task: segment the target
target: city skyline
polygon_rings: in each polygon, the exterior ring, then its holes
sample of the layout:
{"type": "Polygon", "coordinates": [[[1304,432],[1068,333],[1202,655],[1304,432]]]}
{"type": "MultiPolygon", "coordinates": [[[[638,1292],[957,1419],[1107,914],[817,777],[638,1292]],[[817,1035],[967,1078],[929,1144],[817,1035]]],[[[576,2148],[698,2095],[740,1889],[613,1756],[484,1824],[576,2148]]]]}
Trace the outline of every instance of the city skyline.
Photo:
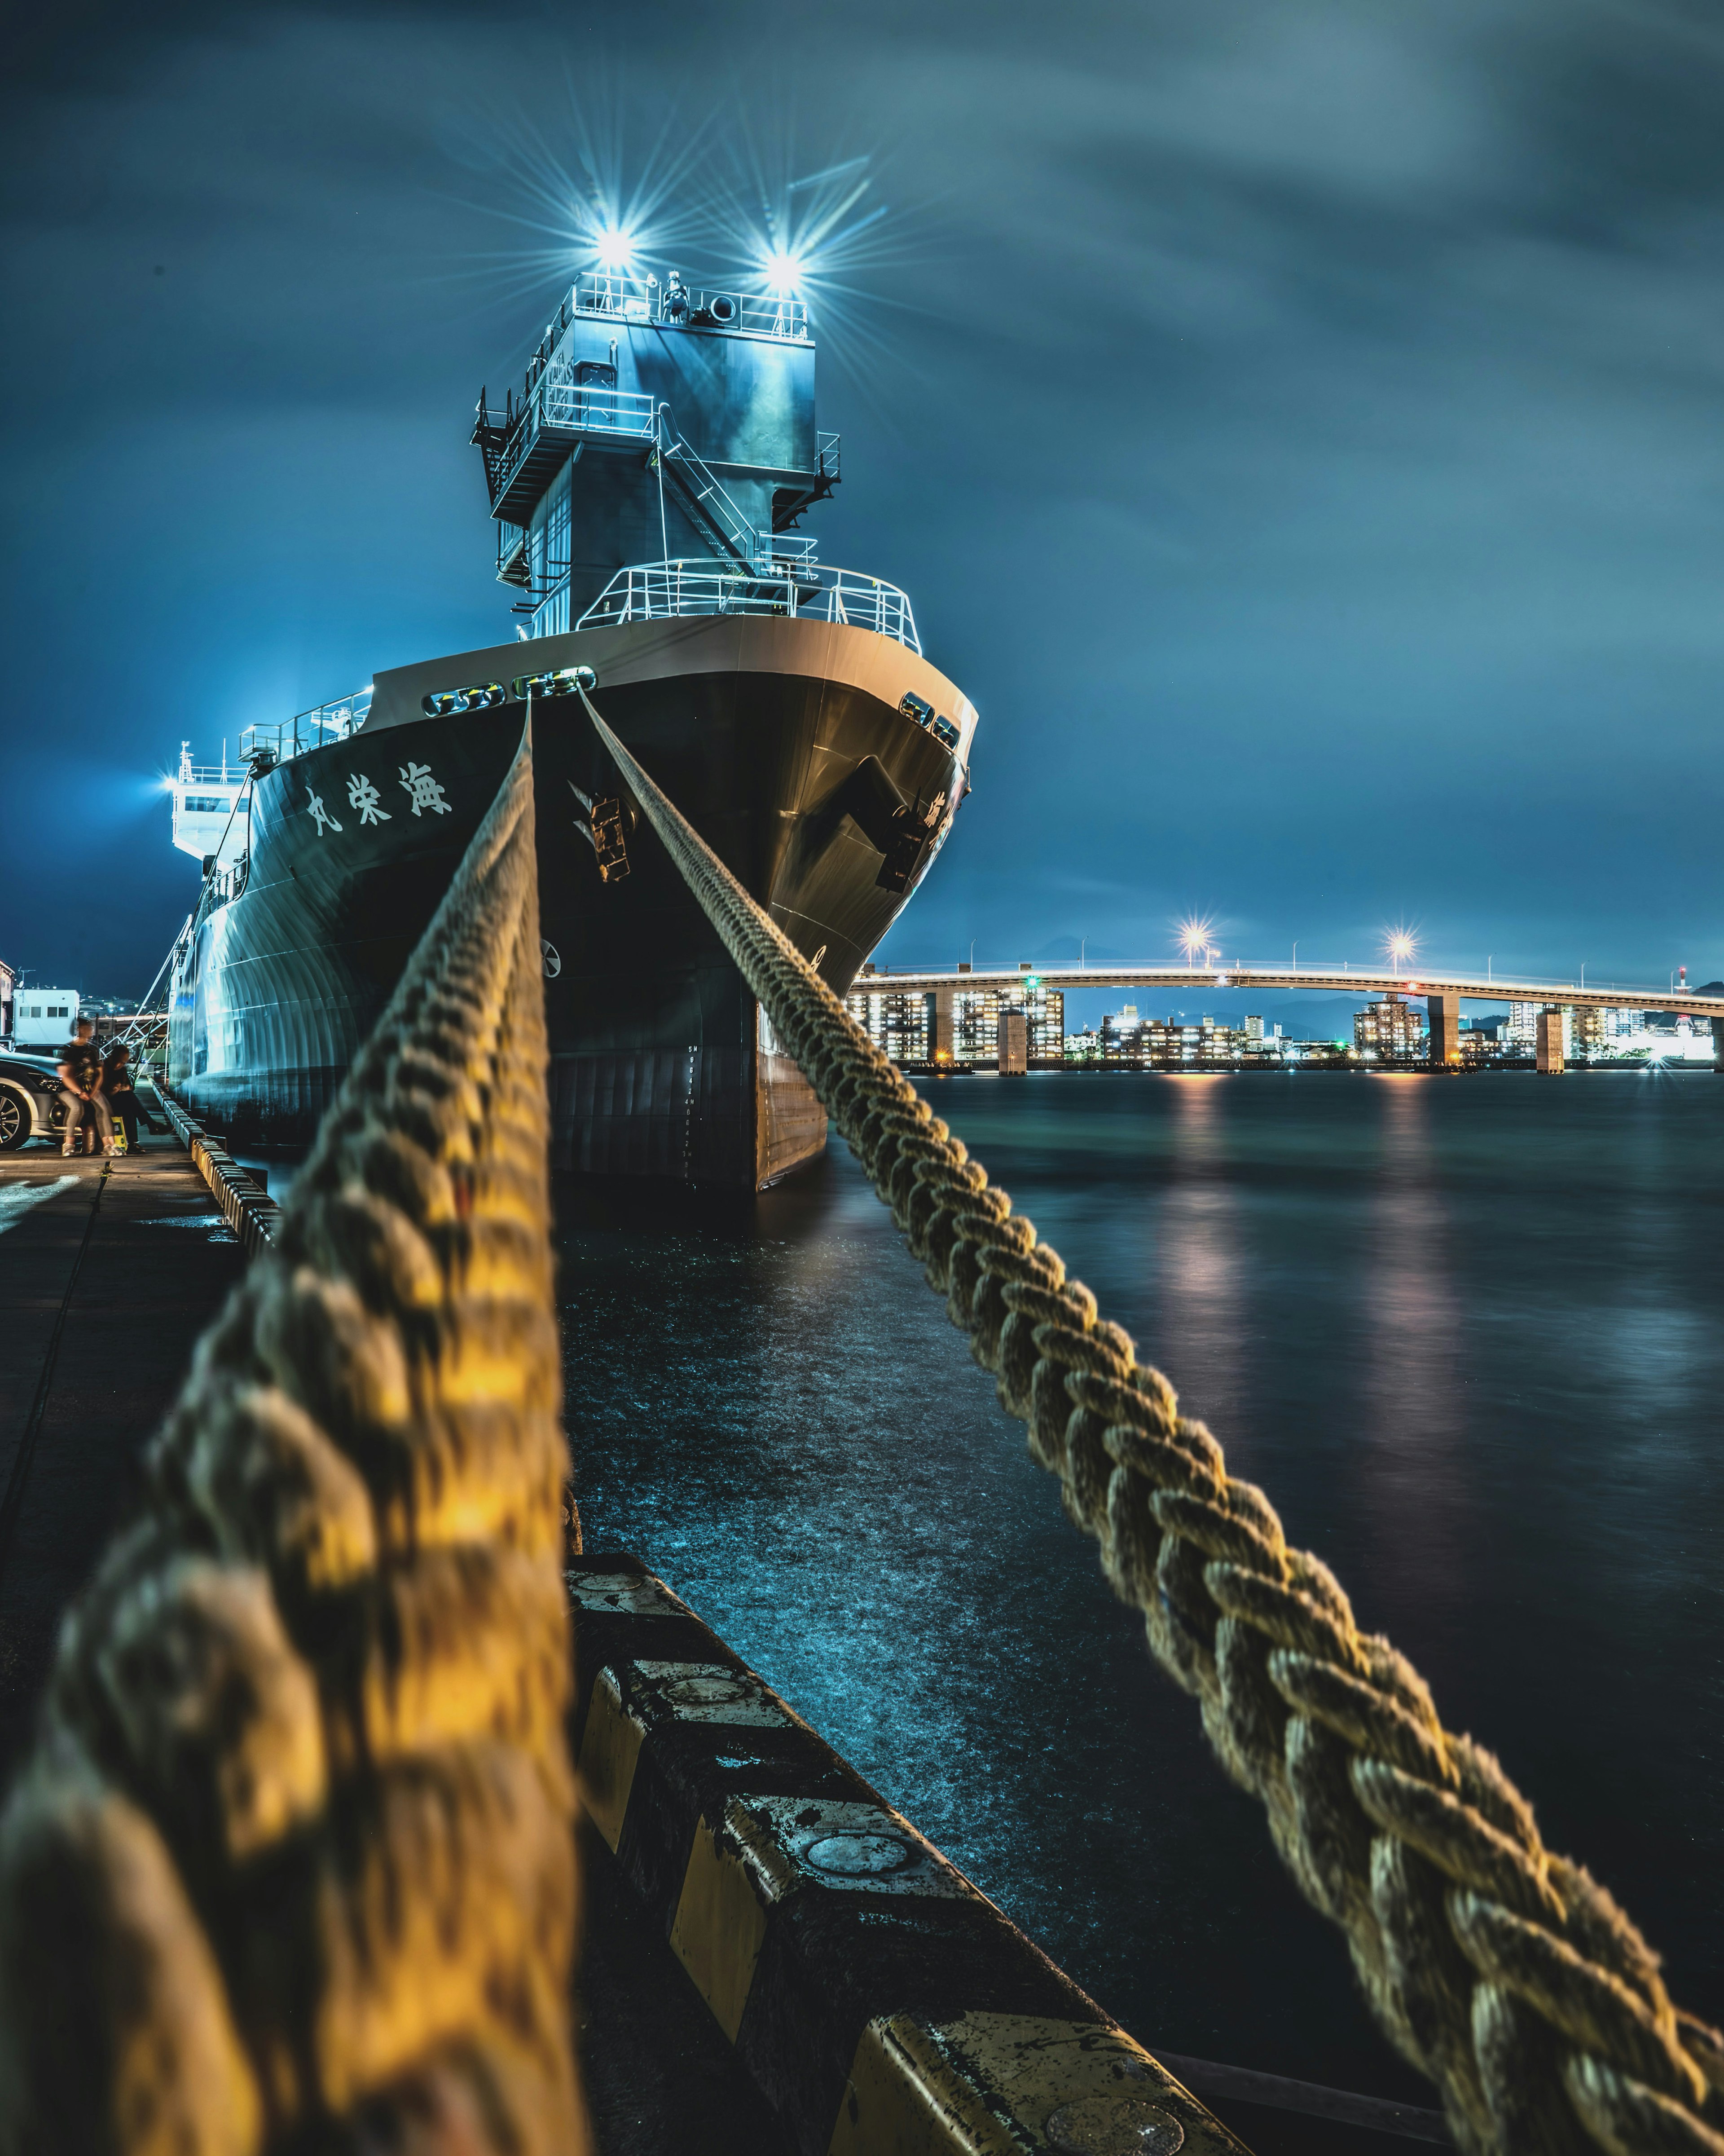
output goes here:
{"type": "MultiPolygon", "coordinates": [[[[1379,1064],[1424,1067],[1436,1061],[1459,1069],[1542,1060],[1541,1025],[1568,1062],[1624,1067],[1675,1063],[1706,1064],[1724,1070],[1724,1040],[1708,1019],[1676,1011],[1552,1004],[1513,998],[1490,1016],[1462,1015],[1440,1043],[1418,996],[1395,993],[1362,1003],[1338,1034],[1309,1022],[1285,1024],[1267,1010],[1206,1009],[1190,1012],[1128,1002],[1087,1019],[1073,1014],[1070,993],[1033,973],[970,984],[962,977],[933,990],[883,973],[865,975],[846,997],[847,1009],[875,1043],[902,1068],[938,1076],[998,1068],[1002,1075],[1111,1064],[1132,1068],[1283,1067],[1290,1063],[1379,1064]],[[1006,1027],[1009,1014],[1018,1024],[1008,1050],[1006,1027]]],[[[1319,1003],[1305,1013],[1307,1021],[1326,1008],[1319,1003]]]]}

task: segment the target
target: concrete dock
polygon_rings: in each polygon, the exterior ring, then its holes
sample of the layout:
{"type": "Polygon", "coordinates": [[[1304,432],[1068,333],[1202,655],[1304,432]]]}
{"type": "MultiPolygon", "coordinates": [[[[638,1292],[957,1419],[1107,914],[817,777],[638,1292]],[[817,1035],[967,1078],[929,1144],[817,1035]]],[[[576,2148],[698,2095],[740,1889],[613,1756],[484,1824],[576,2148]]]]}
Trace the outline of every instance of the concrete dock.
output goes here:
{"type": "Polygon", "coordinates": [[[157,1137],[148,1150],[111,1160],[65,1158],[41,1145],[0,1157],[0,1783],[9,1778],[48,1668],[60,1613],[90,1569],[136,1488],[140,1455],[182,1380],[195,1340],[243,1273],[243,1253],[188,1157],[172,1137],[157,1137]]]}

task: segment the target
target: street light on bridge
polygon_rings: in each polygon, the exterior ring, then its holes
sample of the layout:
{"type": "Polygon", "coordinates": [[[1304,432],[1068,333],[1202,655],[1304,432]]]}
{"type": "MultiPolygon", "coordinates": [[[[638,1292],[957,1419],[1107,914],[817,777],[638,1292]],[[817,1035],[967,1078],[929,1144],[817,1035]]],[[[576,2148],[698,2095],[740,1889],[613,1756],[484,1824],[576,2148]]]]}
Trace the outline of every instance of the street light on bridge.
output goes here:
{"type": "Polygon", "coordinates": [[[1188,917],[1179,926],[1179,939],[1188,966],[1195,967],[1200,957],[1207,960],[1213,947],[1211,937],[1212,921],[1207,917],[1188,917]]]}

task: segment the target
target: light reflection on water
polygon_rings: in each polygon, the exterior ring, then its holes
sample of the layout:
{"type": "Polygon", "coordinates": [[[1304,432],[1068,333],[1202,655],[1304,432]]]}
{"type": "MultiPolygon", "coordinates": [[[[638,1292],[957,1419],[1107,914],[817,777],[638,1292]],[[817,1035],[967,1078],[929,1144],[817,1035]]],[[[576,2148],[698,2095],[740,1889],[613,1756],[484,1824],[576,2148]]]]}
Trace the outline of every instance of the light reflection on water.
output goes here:
{"type": "Polygon", "coordinates": [[[1465,1438],[1466,1409],[1460,1307],[1450,1272],[1449,1223],[1439,1180],[1430,1123],[1434,1090],[1449,1081],[1408,1075],[1372,1083],[1380,1093],[1380,1168],[1370,1203],[1362,1319],[1360,1472],[1374,1537],[1403,1550],[1407,1587],[1429,1609],[1465,1591],[1465,1438]]]}
{"type": "Polygon", "coordinates": [[[1237,1410],[1243,1306],[1235,1192],[1225,1171],[1224,1078],[1191,1075],[1167,1081],[1172,1122],[1169,1188],[1159,1209],[1156,1231],[1160,1273],[1152,1337],[1179,1340],[1215,1374],[1217,1383],[1204,1402],[1203,1415],[1219,1427],[1227,1426],[1237,1410]]]}
{"type": "MultiPolygon", "coordinates": [[[[1552,1843],[1588,1861],[1665,1950],[1680,1999],[1715,2020],[1724,2009],[1724,1782],[1715,1765],[1724,1718],[1724,1525],[1716,1404],[1724,1385],[1724,1084],[1693,1076],[1432,1081],[1255,1077],[1202,1084],[1124,1075],[947,1082],[936,1103],[1003,1184],[1281,1510],[1290,1533],[1336,1567],[1366,1627],[1387,1630],[1425,1671],[1452,1726],[1474,1731],[1535,1798],[1552,1843]]],[[[1392,2058],[1356,2003],[1342,1948],[1283,1878],[1255,1805],[1227,1784],[1203,1745],[1192,1703],[1159,1676],[1078,1536],[844,1147],[757,1201],[562,1188],[569,1399],[588,1545],[635,1548],[1109,2009],[1152,2044],[1317,2081],[1416,2097],[1423,2086],[1392,2058]]]]}

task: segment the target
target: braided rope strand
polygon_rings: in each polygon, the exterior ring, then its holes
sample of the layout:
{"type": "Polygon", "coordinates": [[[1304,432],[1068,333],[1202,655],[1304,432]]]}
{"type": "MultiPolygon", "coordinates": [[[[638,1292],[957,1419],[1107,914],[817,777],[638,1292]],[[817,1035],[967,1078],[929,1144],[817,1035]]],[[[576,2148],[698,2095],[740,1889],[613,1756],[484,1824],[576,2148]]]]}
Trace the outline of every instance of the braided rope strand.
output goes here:
{"type": "Polygon", "coordinates": [[[1308,1899],[1345,1931],[1364,1994],[1397,2050],[1439,2085],[1458,2144],[1471,2156],[1724,2156],[1724,2039],[1672,2005],[1653,1953],[1626,1916],[1584,1870],[1544,1848],[1529,1806],[1489,1752],[1444,1727],[1424,1681],[1386,1640],[1359,1632],[1345,1592],[1318,1558],[1290,1547],[1264,1492],[1228,1473],[1221,1446],[1202,1423],[1181,1414],[1174,1390],[1044,1244],[614,735],[582,692],[590,719],[659,837],[836,1127],[850,1144],[1010,1414],[1028,1424],[1032,1455],[1060,1481],[1063,1509],[1093,1539],[1114,1592],[1142,1614],[1154,1659],[1197,1702],[1208,1738],[1229,1774],[1263,1802],[1275,1844],[1308,1899]]]}
{"type": "Polygon", "coordinates": [[[0,2149],[218,2156],[366,2146],[579,2156],[591,2146],[572,2056],[569,1983],[577,1920],[572,1784],[562,1724],[571,1686],[561,1512],[566,1466],[548,1235],[546,1073],[529,743],[526,742],[294,1184],[275,1250],[261,1254],[208,1332],[149,1459],[150,1499],[66,1616],[36,1748],[0,1821],[0,2149]]]}

